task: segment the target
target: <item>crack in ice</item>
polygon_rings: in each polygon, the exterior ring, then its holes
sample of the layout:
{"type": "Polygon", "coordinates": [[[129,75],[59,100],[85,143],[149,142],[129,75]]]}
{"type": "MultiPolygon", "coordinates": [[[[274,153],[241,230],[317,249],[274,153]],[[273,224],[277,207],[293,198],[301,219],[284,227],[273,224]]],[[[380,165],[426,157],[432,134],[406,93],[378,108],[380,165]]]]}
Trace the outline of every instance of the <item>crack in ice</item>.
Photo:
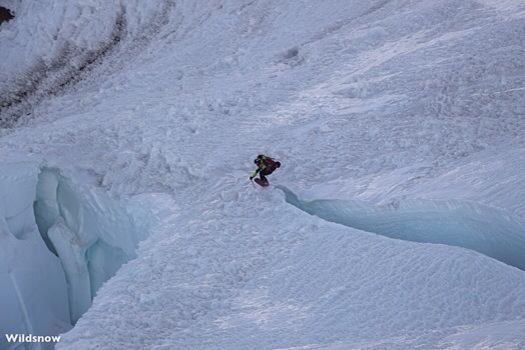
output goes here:
{"type": "Polygon", "coordinates": [[[328,221],[393,238],[424,243],[442,244],[466,248],[478,252],[525,271],[525,225],[515,218],[499,210],[476,203],[461,201],[452,201],[409,200],[382,206],[374,206],[368,203],[355,200],[345,200],[323,199],[308,201],[302,200],[290,190],[281,186],[287,202],[304,211],[328,221]]]}

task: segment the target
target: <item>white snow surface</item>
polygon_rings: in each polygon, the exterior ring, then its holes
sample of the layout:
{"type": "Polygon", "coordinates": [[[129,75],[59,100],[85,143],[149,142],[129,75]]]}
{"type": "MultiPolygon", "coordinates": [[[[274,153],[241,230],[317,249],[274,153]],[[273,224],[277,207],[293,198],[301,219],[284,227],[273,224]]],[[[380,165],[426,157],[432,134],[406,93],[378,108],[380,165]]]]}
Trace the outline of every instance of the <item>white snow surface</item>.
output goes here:
{"type": "MultiPolygon", "coordinates": [[[[511,0],[385,0],[359,1],[207,0],[102,2],[93,0],[44,0],[36,2],[0,0],[16,17],[0,26],[0,334],[62,334],[58,349],[525,349],[525,152],[525,3],[511,0]],[[254,157],[262,152],[282,162],[265,189],[249,183],[254,157]]],[[[12,344],[1,338],[0,348],[52,348],[54,344],[12,344]]]]}

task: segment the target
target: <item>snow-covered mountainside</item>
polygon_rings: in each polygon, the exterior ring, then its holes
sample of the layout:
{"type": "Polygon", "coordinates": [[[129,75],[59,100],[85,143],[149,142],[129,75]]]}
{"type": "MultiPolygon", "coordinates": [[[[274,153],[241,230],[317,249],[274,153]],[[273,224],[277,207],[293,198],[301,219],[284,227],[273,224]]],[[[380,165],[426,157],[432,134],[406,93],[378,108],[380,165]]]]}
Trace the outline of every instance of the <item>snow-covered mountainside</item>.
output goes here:
{"type": "Polygon", "coordinates": [[[0,332],[2,349],[205,349],[525,349],[525,92],[525,3],[509,0],[384,0],[360,1],[206,0],[101,2],[93,0],[0,1],[15,17],[0,25],[0,332]],[[263,188],[249,182],[256,154],[274,156],[283,166],[269,176],[271,187],[263,188]],[[44,337],[60,334],[59,342],[44,337]]]}

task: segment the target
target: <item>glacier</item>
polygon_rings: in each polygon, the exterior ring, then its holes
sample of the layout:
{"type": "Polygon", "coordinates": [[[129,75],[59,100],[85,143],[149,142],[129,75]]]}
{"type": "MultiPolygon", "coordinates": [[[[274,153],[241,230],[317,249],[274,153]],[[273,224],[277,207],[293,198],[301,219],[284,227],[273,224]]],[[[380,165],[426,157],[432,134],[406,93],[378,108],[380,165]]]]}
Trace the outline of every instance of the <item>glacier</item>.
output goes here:
{"type": "Polygon", "coordinates": [[[0,1],[15,17],[0,24],[0,224],[1,348],[114,349],[455,349],[491,349],[520,350],[525,348],[525,274],[522,255],[525,219],[525,55],[525,3],[511,0],[288,1],[282,0],[178,0],[102,2],[93,0],[0,1]],[[280,161],[282,166],[268,178],[272,186],[262,189],[249,184],[255,156],[261,152],[280,161]],[[7,333],[22,339],[60,334],[57,344],[5,342],[7,333]]]}

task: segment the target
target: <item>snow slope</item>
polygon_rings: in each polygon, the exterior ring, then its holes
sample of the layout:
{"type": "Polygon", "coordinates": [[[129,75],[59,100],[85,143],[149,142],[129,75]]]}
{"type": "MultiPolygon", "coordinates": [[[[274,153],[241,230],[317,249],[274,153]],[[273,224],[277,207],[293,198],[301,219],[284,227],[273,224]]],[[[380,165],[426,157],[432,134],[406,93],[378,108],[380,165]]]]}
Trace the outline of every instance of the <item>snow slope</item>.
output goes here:
{"type": "MultiPolygon", "coordinates": [[[[0,54],[1,96],[0,125],[1,199],[2,260],[15,272],[24,267],[8,255],[26,249],[30,265],[47,256],[50,265],[61,262],[67,287],[71,288],[73,260],[68,253],[88,251],[93,241],[83,240],[88,232],[71,228],[99,226],[102,243],[99,268],[90,270],[97,287],[81,295],[95,296],[91,307],[58,342],[57,349],[354,349],[469,348],[518,349],[525,347],[525,277],[520,253],[525,245],[525,183],[522,174],[525,163],[525,6],[518,1],[467,0],[333,1],[175,1],[107,3],[86,0],[25,2],[1,1],[16,17],[0,26],[0,54]],[[38,223],[38,213],[37,176],[55,169],[79,202],[59,202],[64,209],[38,223]],[[248,180],[257,153],[268,153],[284,165],[270,177],[271,187],[264,189],[251,186],[248,180]],[[24,173],[32,179],[20,205],[23,224],[8,209],[24,173]],[[78,206],[107,214],[81,224],[80,216],[67,216],[78,206]],[[16,231],[29,226],[36,247],[31,248],[16,231]],[[56,243],[50,244],[42,227],[56,227],[56,243]],[[114,253],[119,241],[125,242],[125,256],[114,253]],[[59,238],[65,235],[84,243],[75,245],[59,238]]],[[[42,332],[62,332],[71,326],[49,327],[49,320],[58,310],[42,311],[35,306],[17,315],[19,328],[6,330],[13,316],[1,313],[2,332],[37,333],[26,326],[38,324],[42,332]]],[[[27,285],[27,290],[59,290],[59,277],[27,285]]],[[[61,315],[79,307],[70,293],[67,304],[59,307],[61,315]]],[[[22,296],[12,296],[22,305],[32,305],[22,296]]],[[[80,253],[77,263],[87,264],[89,257],[80,253]]],[[[41,294],[43,304],[52,294],[41,294]]],[[[15,348],[3,340],[2,347],[15,348]]]]}

